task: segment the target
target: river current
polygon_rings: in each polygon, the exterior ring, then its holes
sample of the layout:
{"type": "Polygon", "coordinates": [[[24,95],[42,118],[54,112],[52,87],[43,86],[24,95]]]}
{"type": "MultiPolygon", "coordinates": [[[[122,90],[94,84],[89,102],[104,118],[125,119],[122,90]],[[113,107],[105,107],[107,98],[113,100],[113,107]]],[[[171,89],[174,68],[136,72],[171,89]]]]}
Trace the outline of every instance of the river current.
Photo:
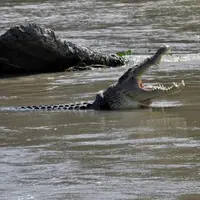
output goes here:
{"type": "Polygon", "coordinates": [[[129,49],[133,49],[133,55],[127,57],[129,63],[122,67],[79,72],[67,72],[0,79],[0,107],[28,105],[69,103],[94,99],[96,92],[105,88],[116,81],[128,68],[151,55],[162,45],[166,44],[171,46],[171,52],[163,58],[163,63],[148,70],[143,77],[143,83],[148,84],[164,84],[169,85],[174,81],[185,80],[186,88],[181,92],[153,102],[152,108],[123,111],[105,111],[31,112],[0,111],[0,200],[71,200],[85,199],[105,200],[161,199],[196,200],[200,199],[200,70],[200,34],[199,30],[200,14],[200,1],[196,0],[65,0],[30,0],[26,1],[0,0],[0,34],[3,34],[10,26],[31,22],[38,23],[44,27],[53,29],[60,38],[107,53],[113,53],[129,49]]]}

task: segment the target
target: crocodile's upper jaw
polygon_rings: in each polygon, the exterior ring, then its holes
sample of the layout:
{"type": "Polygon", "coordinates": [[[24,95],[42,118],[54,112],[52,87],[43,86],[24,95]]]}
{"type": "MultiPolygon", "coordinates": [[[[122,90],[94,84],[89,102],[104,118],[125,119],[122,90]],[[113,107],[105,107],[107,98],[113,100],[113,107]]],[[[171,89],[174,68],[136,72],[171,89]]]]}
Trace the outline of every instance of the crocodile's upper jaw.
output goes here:
{"type": "Polygon", "coordinates": [[[185,85],[183,80],[179,83],[173,83],[172,86],[166,87],[162,85],[156,86],[151,86],[145,87],[141,79],[144,72],[150,67],[159,63],[160,63],[162,57],[169,49],[168,45],[163,47],[159,48],[155,55],[147,59],[138,65],[134,66],[126,71],[119,79],[117,83],[113,85],[111,85],[108,89],[104,91],[102,95],[104,99],[111,109],[124,109],[141,107],[145,107],[149,106],[154,99],[175,93],[181,91],[185,85]]]}

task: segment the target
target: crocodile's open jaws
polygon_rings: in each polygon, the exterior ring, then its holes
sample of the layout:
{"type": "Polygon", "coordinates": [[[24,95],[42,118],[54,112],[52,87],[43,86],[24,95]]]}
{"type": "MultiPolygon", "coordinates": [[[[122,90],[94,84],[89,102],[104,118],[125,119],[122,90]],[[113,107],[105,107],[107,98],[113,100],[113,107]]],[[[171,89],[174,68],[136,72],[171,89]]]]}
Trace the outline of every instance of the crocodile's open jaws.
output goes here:
{"type": "Polygon", "coordinates": [[[185,86],[183,79],[180,83],[174,83],[170,86],[166,87],[162,85],[156,86],[150,86],[146,87],[142,81],[142,76],[145,71],[150,67],[154,65],[158,65],[160,63],[162,56],[168,52],[169,48],[168,46],[163,46],[158,49],[156,53],[152,57],[148,58],[141,63],[128,69],[118,80],[116,83],[108,87],[106,90],[98,92],[94,101],[90,103],[86,102],[87,103],[69,104],[51,105],[29,106],[18,107],[14,109],[21,110],[71,110],[77,109],[81,110],[86,109],[103,110],[107,110],[111,109],[115,110],[120,109],[130,109],[143,107],[147,107],[151,104],[154,99],[172,94],[181,91],[185,86]]]}

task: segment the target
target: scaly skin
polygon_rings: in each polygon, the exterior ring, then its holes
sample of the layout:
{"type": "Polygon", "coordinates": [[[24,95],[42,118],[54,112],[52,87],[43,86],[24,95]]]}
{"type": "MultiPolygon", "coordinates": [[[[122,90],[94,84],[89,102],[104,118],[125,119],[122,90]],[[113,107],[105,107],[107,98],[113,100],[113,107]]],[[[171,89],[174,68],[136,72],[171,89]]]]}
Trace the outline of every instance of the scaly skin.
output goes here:
{"type": "Polygon", "coordinates": [[[101,96],[108,105],[109,109],[129,109],[143,107],[147,107],[151,104],[154,99],[165,96],[181,91],[185,86],[183,79],[180,83],[173,83],[173,85],[169,87],[159,86],[144,87],[142,82],[141,77],[145,71],[149,68],[154,65],[158,65],[161,61],[162,56],[168,52],[169,48],[168,46],[164,46],[159,48],[156,53],[152,57],[148,58],[138,65],[134,66],[130,68],[121,76],[116,84],[112,85],[105,91],[101,91],[101,96]]]}
{"type": "Polygon", "coordinates": [[[162,86],[158,86],[144,87],[141,78],[144,72],[149,68],[154,65],[158,65],[160,63],[162,56],[168,52],[169,48],[168,46],[164,46],[159,48],[156,53],[152,57],[148,58],[138,65],[134,66],[130,68],[118,79],[117,83],[110,86],[105,91],[101,91],[97,94],[94,102],[74,104],[51,105],[31,106],[26,106],[15,108],[21,110],[74,110],[81,109],[79,110],[92,109],[96,110],[115,109],[113,110],[120,109],[130,109],[143,107],[147,107],[151,104],[153,100],[160,97],[167,96],[180,91],[184,88],[185,85],[183,80],[179,83],[173,83],[173,85],[169,87],[162,86]]]}

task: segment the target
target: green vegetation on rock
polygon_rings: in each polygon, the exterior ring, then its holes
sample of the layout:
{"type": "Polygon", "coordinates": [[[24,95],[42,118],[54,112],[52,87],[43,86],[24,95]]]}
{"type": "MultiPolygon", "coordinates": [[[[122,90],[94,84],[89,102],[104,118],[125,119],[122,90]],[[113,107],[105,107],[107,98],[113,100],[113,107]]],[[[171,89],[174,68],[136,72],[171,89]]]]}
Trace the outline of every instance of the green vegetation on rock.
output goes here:
{"type": "Polygon", "coordinates": [[[128,55],[132,55],[133,54],[133,50],[130,50],[129,48],[129,50],[117,52],[116,55],[120,56],[121,57],[128,55]]]}

